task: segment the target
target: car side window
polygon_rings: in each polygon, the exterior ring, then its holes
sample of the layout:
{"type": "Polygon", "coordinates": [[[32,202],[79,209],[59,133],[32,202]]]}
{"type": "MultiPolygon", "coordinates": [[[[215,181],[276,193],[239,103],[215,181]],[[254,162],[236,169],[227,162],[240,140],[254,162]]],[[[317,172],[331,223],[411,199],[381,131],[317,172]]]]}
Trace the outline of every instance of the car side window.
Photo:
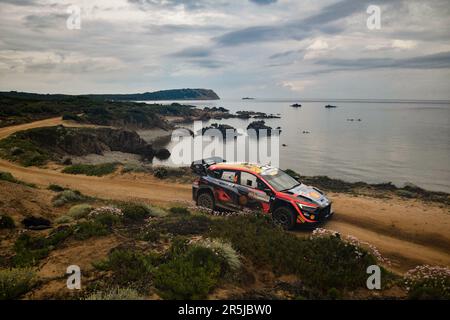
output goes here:
{"type": "Polygon", "coordinates": [[[257,188],[258,184],[258,182],[257,184],[258,179],[255,175],[242,171],[240,175],[240,184],[251,188],[257,188]]]}
{"type": "Polygon", "coordinates": [[[237,181],[237,172],[233,171],[223,171],[222,174],[221,179],[229,182],[236,183],[237,181]]]}
{"type": "Polygon", "coordinates": [[[221,170],[209,170],[208,173],[209,176],[217,179],[220,179],[222,174],[221,170]]]}

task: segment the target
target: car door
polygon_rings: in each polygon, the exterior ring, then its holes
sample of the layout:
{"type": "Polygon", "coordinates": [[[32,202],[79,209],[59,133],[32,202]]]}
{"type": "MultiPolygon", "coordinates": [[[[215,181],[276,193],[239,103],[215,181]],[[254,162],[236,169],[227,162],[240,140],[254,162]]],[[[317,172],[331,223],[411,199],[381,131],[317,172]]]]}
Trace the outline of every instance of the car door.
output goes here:
{"type": "Polygon", "coordinates": [[[240,208],[238,201],[239,197],[238,193],[237,184],[239,177],[239,173],[235,170],[222,170],[220,177],[217,181],[214,190],[216,202],[217,205],[223,208],[233,210],[239,210],[240,208]]]}
{"type": "Polygon", "coordinates": [[[240,193],[239,200],[239,204],[243,207],[247,208],[251,210],[266,212],[270,211],[270,195],[266,193],[267,185],[260,179],[255,175],[251,173],[245,171],[241,171],[239,177],[239,189],[240,193]]]}

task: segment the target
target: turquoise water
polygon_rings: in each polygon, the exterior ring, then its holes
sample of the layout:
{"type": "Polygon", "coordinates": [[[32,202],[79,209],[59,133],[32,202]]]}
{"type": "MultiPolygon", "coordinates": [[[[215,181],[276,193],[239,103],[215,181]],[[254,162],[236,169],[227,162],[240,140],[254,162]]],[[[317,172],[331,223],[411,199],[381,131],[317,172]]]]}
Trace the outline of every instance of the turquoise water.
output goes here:
{"type": "MultiPolygon", "coordinates": [[[[256,100],[225,99],[217,101],[192,101],[188,103],[200,107],[210,106],[224,107],[233,112],[240,110],[262,111],[267,113],[280,114],[281,119],[267,119],[266,124],[274,128],[280,126],[282,130],[280,141],[280,167],[293,169],[304,175],[324,175],[349,181],[363,181],[373,183],[392,182],[399,186],[409,182],[429,190],[450,192],[450,102],[429,102],[411,101],[407,102],[353,101],[326,101],[256,100]],[[289,107],[294,101],[303,104],[301,108],[289,107]],[[323,107],[327,104],[338,105],[337,109],[327,109],[323,107]],[[309,130],[309,134],[302,133],[309,130]],[[347,121],[351,118],[356,121],[347,121]]],[[[246,128],[250,121],[237,119],[230,119],[221,121],[213,120],[209,122],[227,123],[237,128],[246,128]]]]}

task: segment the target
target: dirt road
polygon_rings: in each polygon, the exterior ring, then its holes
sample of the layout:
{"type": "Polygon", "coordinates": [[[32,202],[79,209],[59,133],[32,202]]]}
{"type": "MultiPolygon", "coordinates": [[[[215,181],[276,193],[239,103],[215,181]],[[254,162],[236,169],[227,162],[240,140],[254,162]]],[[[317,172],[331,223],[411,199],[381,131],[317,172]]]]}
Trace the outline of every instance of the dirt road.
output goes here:
{"type": "MultiPolygon", "coordinates": [[[[334,203],[335,217],[323,227],[355,236],[378,247],[382,254],[392,260],[394,270],[404,271],[418,264],[426,264],[450,266],[450,212],[448,207],[432,203],[426,203],[416,200],[405,200],[397,198],[389,199],[381,199],[369,197],[357,197],[345,194],[330,194],[334,203]]],[[[92,177],[67,175],[54,170],[32,167],[26,168],[4,160],[0,160],[0,170],[9,172],[19,179],[45,187],[52,183],[79,190],[85,194],[108,199],[137,199],[159,204],[165,204],[173,202],[182,202],[191,203],[191,185],[170,183],[152,178],[129,175],[116,175],[105,177],[92,177]]],[[[38,127],[62,124],[61,117],[44,120],[0,129],[0,140],[17,131],[38,127]]],[[[302,236],[306,231],[298,230],[294,232],[302,236]]]]}

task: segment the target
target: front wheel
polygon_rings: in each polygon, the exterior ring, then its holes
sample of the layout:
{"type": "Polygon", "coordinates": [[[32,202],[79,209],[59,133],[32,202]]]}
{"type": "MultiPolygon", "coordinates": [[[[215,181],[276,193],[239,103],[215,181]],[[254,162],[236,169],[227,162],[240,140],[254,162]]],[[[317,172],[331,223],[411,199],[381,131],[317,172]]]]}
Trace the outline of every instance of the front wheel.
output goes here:
{"type": "Polygon", "coordinates": [[[272,216],[275,223],[278,224],[284,228],[282,229],[289,230],[293,229],[296,223],[295,215],[292,210],[288,207],[286,206],[285,206],[277,208],[273,213],[272,216]]]}
{"type": "Polygon", "coordinates": [[[200,194],[197,199],[197,204],[200,208],[201,207],[211,210],[211,211],[214,210],[215,206],[214,199],[210,192],[205,192],[201,194],[200,194]]]}

